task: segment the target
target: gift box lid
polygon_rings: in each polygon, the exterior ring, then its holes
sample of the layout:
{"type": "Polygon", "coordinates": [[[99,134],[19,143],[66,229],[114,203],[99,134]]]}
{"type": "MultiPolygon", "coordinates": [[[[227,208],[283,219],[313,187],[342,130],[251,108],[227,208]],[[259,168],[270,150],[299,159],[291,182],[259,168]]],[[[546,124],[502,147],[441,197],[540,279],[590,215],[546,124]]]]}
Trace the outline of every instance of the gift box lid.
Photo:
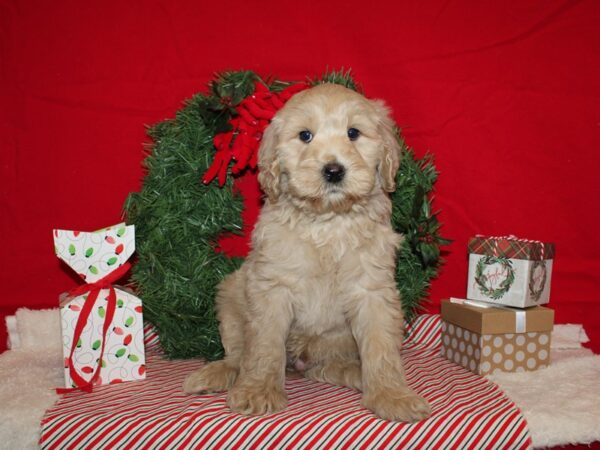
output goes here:
{"type": "Polygon", "coordinates": [[[96,282],[122,265],[128,260],[135,250],[135,226],[121,223],[92,232],[53,229],[55,251],[56,255],[68,265],[83,279],[89,283],[96,282]]]}
{"type": "Polygon", "coordinates": [[[524,332],[535,332],[552,331],[555,312],[551,309],[539,306],[528,308],[517,308],[499,307],[492,305],[485,307],[474,306],[470,304],[453,302],[449,300],[441,300],[441,317],[445,321],[480,334],[500,334],[524,332]]]}
{"type": "Polygon", "coordinates": [[[508,258],[534,260],[549,259],[553,259],[555,251],[554,244],[520,239],[513,236],[499,237],[476,236],[468,242],[468,249],[469,253],[495,256],[508,258]]]}

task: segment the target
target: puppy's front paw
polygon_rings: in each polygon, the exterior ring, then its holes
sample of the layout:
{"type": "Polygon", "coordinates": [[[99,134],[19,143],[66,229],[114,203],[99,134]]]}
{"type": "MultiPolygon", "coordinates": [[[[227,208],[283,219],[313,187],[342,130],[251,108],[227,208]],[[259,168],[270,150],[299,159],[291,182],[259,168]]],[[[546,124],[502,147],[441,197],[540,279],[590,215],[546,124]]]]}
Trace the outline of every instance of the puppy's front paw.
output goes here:
{"type": "Polygon", "coordinates": [[[414,422],[425,419],[431,415],[431,408],[427,401],[408,388],[401,390],[379,390],[372,392],[363,394],[362,405],[373,412],[380,417],[387,420],[395,421],[414,422]]]}
{"type": "Polygon", "coordinates": [[[183,391],[189,394],[207,392],[217,392],[226,390],[230,388],[236,380],[238,373],[238,369],[228,365],[224,360],[209,363],[202,368],[194,372],[187,376],[183,384],[183,391]]]}
{"type": "Polygon", "coordinates": [[[245,415],[260,415],[273,413],[283,410],[287,404],[287,397],[283,389],[274,387],[237,385],[228,391],[227,403],[232,411],[245,415]]]}

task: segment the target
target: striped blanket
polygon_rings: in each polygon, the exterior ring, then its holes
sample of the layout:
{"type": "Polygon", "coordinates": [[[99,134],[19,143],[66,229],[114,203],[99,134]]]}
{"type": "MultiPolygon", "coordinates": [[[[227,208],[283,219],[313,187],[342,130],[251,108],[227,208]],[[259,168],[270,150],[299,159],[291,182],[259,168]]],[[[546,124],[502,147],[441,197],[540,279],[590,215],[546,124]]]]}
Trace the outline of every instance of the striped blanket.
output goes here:
{"type": "Polygon", "coordinates": [[[360,393],[347,388],[334,386],[297,377],[286,379],[288,406],[285,411],[267,416],[247,417],[231,413],[225,405],[225,394],[186,396],[181,389],[184,377],[204,363],[199,360],[166,360],[160,353],[156,335],[150,326],[146,330],[147,362],[147,380],[97,387],[92,393],[72,392],[64,395],[43,419],[40,446],[44,449],[182,449],[214,448],[267,449],[522,449],[530,447],[531,441],[525,420],[516,406],[494,384],[461,368],[440,355],[440,320],[438,315],[423,315],[407,328],[407,335],[402,351],[409,385],[430,401],[434,413],[429,419],[413,424],[391,422],[380,419],[360,406],[360,393]]]}

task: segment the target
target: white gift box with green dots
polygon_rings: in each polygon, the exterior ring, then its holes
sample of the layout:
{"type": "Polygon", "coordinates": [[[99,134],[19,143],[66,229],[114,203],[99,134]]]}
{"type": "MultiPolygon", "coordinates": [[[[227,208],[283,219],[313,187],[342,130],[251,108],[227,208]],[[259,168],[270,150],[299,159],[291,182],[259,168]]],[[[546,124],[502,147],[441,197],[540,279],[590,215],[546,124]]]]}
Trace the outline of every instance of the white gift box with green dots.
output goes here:
{"type": "MultiPolygon", "coordinates": [[[[116,306],[112,322],[108,326],[104,348],[104,355],[100,357],[103,329],[107,312],[107,299],[110,289],[101,289],[73,352],[72,363],[79,374],[89,380],[100,364],[99,376],[93,383],[97,385],[118,383],[125,381],[140,380],[145,378],[145,358],[142,301],[131,292],[115,284],[116,306]]],[[[87,283],[94,283],[125,263],[135,250],[135,227],[118,224],[95,232],[84,232],[69,230],[53,230],[56,255],[68,265],[87,283]]],[[[76,325],[81,311],[89,293],[70,298],[65,292],[61,297],[60,309],[64,360],[65,384],[67,388],[76,387],[70,375],[69,359],[76,325]]]]}
{"type": "Polygon", "coordinates": [[[500,307],[463,299],[442,300],[441,307],[441,353],[448,359],[479,375],[491,374],[497,371],[506,372],[516,372],[531,371],[548,366],[550,362],[551,333],[553,328],[554,310],[539,306],[523,309],[500,307]]]}

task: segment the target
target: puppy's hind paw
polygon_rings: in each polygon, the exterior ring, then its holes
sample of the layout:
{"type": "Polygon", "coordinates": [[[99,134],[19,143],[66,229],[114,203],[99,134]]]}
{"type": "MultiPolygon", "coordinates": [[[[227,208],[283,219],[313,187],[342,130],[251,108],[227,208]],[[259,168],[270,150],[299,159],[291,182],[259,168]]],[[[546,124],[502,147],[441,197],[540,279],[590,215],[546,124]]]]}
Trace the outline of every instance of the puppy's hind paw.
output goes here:
{"type": "Polygon", "coordinates": [[[260,415],[274,413],[285,409],[287,402],[287,397],[283,389],[279,388],[259,386],[261,387],[235,386],[228,392],[227,403],[232,411],[245,415],[260,415]]]}
{"type": "Polygon", "coordinates": [[[362,401],[362,405],[366,408],[372,411],[381,418],[392,421],[414,422],[425,419],[431,415],[431,408],[428,402],[413,391],[407,388],[406,390],[402,390],[394,391],[384,390],[374,393],[365,394],[362,401]]]}
{"type": "Polygon", "coordinates": [[[202,368],[194,372],[187,376],[183,384],[183,391],[189,394],[209,392],[218,392],[228,390],[234,383],[238,374],[238,369],[227,364],[224,360],[209,363],[202,368]]]}

